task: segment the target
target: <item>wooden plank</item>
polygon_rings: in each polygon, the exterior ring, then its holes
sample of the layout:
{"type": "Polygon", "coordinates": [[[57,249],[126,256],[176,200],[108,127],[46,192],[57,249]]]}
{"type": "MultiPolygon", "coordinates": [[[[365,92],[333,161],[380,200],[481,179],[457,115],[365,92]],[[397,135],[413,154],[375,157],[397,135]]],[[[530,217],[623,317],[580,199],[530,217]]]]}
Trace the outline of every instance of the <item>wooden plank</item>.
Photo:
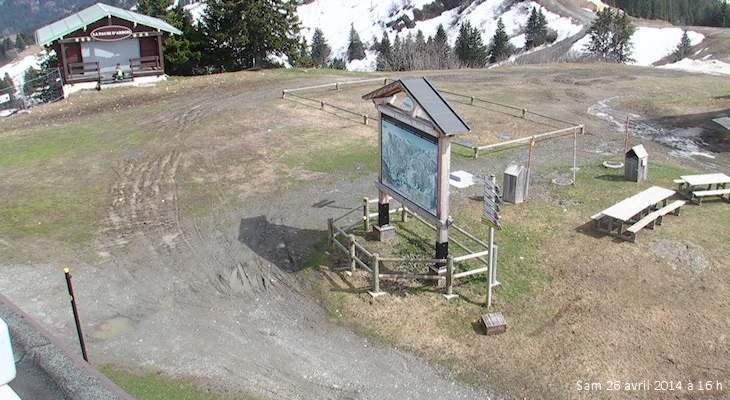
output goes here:
{"type": "Polygon", "coordinates": [[[720,196],[726,194],[730,194],[730,188],[726,189],[721,189],[709,190],[695,191],[691,193],[696,197],[711,196],[720,196]]]}
{"type": "Polygon", "coordinates": [[[599,213],[596,214],[590,217],[590,219],[594,220],[598,220],[602,219],[605,215],[604,214],[599,212],[599,213]]]}
{"type": "Polygon", "coordinates": [[[658,210],[649,214],[625,230],[629,232],[636,234],[640,230],[655,221],[659,217],[663,215],[658,210]]]}
{"type": "Polygon", "coordinates": [[[634,216],[653,205],[667,199],[676,193],[674,190],[667,189],[656,186],[653,186],[604,210],[602,213],[622,221],[627,221],[634,216]]]}
{"type": "Polygon", "coordinates": [[[679,211],[681,207],[682,206],[686,204],[686,201],[681,200],[677,200],[660,209],[656,211],[658,211],[662,213],[662,215],[666,215],[676,210],[676,215],[679,215],[679,211]]]}
{"type": "Polygon", "coordinates": [[[730,183],[730,177],[722,173],[716,173],[712,174],[688,175],[679,177],[684,180],[691,186],[706,185],[715,184],[730,183]]]}

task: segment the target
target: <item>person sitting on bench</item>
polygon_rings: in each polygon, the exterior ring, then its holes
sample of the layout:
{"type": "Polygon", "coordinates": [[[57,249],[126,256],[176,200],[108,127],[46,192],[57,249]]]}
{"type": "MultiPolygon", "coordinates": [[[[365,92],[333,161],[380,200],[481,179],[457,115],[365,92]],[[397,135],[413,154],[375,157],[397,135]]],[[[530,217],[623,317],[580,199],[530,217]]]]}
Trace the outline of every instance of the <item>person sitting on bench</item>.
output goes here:
{"type": "Polygon", "coordinates": [[[113,78],[114,82],[121,81],[123,80],[124,76],[124,74],[119,63],[117,63],[116,66],[113,78]]]}

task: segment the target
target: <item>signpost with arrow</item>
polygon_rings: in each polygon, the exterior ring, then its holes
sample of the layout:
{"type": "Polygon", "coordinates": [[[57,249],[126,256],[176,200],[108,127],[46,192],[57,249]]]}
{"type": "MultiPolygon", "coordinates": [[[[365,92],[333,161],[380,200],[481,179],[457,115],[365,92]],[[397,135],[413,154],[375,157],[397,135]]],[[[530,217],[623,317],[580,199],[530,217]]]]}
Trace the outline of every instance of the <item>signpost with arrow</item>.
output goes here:
{"type": "Polygon", "coordinates": [[[481,221],[489,226],[489,239],[488,280],[486,306],[488,310],[491,306],[492,288],[498,284],[494,267],[495,258],[494,253],[494,233],[495,229],[499,230],[503,229],[499,221],[501,218],[499,211],[498,198],[500,190],[496,182],[496,177],[493,175],[490,177],[485,178],[484,201],[484,213],[481,221]]]}

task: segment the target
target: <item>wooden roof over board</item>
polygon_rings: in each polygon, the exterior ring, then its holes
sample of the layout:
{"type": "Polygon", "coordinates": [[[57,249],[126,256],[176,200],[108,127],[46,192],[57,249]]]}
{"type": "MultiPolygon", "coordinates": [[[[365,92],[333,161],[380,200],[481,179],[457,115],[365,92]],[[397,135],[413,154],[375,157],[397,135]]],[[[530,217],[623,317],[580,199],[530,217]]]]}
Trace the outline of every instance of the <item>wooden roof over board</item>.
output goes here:
{"type": "Polygon", "coordinates": [[[466,123],[425,77],[420,79],[398,80],[392,83],[363,96],[364,100],[373,100],[387,98],[391,98],[400,92],[405,92],[412,100],[418,104],[428,117],[433,124],[445,135],[449,136],[470,131],[471,130],[467,123],[466,123]]]}

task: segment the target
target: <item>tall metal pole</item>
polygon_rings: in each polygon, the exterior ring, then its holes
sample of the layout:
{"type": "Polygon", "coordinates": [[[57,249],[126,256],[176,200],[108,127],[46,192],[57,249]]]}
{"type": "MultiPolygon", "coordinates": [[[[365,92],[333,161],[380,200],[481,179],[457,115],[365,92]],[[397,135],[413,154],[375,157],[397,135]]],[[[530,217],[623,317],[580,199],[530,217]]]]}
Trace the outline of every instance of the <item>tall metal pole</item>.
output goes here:
{"type": "MultiPolygon", "coordinates": [[[[487,278],[487,288],[486,307],[488,311],[491,307],[493,282],[494,268],[494,227],[489,226],[488,233],[488,247],[489,253],[487,278]]],[[[491,178],[492,182],[496,184],[496,176],[492,175],[491,178]]]]}
{"type": "Polygon", "coordinates": [[[81,349],[84,360],[88,362],[88,360],[82,331],[79,318],[72,285],[71,281],[71,277],[69,268],[65,268],[64,271],[71,302],[74,318],[79,339],[81,349]]]}
{"type": "Polygon", "coordinates": [[[493,257],[494,241],[494,233],[495,229],[490,226],[488,232],[488,240],[489,252],[487,280],[487,288],[486,307],[488,311],[491,308],[493,279],[493,273],[494,267],[493,263],[494,259],[493,257]]]}
{"type": "Polygon", "coordinates": [[[576,171],[577,165],[576,167],[577,155],[577,128],[574,128],[574,132],[573,160],[573,169],[572,167],[573,175],[572,184],[575,185],[576,181],[576,171]]]}
{"type": "Polygon", "coordinates": [[[533,136],[530,141],[528,155],[527,177],[527,181],[526,183],[524,200],[527,201],[528,199],[528,195],[531,177],[531,170],[532,156],[533,150],[535,143],[535,137],[533,136]]]}
{"type": "Polygon", "coordinates": [[[625,134],[625,149],[624,153],[628,152],[629,148],[629,134],[630,118],[628,115],[626,119],[625,134]]]}

